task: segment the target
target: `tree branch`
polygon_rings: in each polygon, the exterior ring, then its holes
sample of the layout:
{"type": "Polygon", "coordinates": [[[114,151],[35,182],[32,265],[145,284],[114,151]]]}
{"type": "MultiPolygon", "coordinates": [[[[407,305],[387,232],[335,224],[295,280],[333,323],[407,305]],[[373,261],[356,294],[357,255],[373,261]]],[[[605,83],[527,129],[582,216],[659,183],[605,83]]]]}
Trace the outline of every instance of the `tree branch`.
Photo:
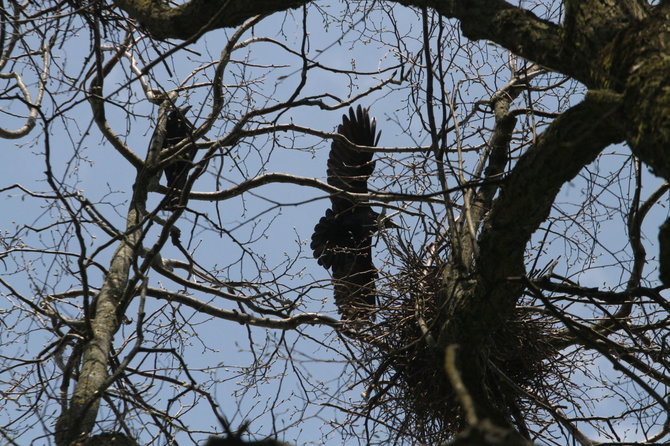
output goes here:
{"type": "MultiPolygon", "coordinates": [[[[571,68],[562,58],[561,26],[542,19],[525,9],[514,6],[502,0],[396,0],[403,5],[413,7],[431,7],[443,16],[460,20],[464,36],[472,40],[491,40],[523,57],[550,68],[562,72],[571,68]]],[[[171,7],[166,3],[140,0],[115,0],[114,4],[142,24],[154,38],[161,39],[173,38],[182,39],[190,39],[194,35],[214,29],[236,27],[252,16],[269,14],[299,7],[309,3],[309,0],[291,0],[280,2],[264,0],[230,0],[223,2],[213,2],[209,0],[191,0],[182,5],[171,7]]]]}
{"type": "Polygon", "coordinates": [[[443,348],[454,343],[461,345],[463,370],[462,374],[475,402],[477,412],[482,418],[490,417],[494,423],[505,427],[506,417],[489,403],[488,391],[484,383],[485,370],[491,338],[510,317],[524,287],[517,281],[509,281],[510,277],[523,275],[525,247],[533,233],[548,216],[554,201],[562,186],[573,178],[607,146],[620,141],[624,138],[621,122],[621,95],[600,91],[587,94],[584,101],[570,109],[554,121],[533,146],[520,159],[504,183],[499,197],[495,200],[491,212],[479,238],[479,254],[475,261],[475,275],[463,278],[458,271],[448,270],[445,276],[445,286],[441,291],[444,307],[444,322],[437,343],[443,348]]]}

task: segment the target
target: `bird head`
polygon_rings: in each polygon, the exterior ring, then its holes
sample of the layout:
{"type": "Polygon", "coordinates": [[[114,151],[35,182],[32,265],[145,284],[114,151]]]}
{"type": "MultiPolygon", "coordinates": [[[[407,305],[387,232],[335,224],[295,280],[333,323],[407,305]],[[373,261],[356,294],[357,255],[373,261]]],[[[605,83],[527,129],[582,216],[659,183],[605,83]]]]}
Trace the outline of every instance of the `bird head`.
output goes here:
{"type": "Polygon", "coordinates": [[[394,228],[398,229],[402,229],[402,227],[394,222],[392,218],[400,213],[397,211],[387,216],[385,207],[383,208],[381,213],[377,217],[377,225],[379,229],[390,229],[394,228]]]}

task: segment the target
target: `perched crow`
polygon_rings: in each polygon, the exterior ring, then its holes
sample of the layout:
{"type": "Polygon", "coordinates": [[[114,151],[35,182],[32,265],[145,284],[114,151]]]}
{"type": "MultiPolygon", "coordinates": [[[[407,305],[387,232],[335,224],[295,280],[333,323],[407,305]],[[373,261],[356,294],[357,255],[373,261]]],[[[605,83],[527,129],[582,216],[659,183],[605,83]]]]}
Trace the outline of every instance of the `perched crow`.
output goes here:
{"type": "MultiPolygon", "coordinates": [[[[168,207],[173,207],[179,204],[181,192],[185,185],[188,177],[188,172],[193,165],[193,160],[197,151],[195,144],[191,144],[178,158],[165,167],[165,174],[167,181],[167,187],[171,189],[168,207]]],[[[191,137],[193,126],[184,115],[190,108],[190,106],[180,109],[176,108],[169,112],[166,125],[166,133],[162,148],[165,149],[175,146],[183,140],[191,137]]]]}
{"type": "MultiPolygon", "coordinates": [[[[376,295],[375,282],[377,278],[377,272],[372,260],[371,246],[374,233],[378,230],[378,214],[367,205],[342,195],[331,195],[331,207],[315,226],[310,245],[319,264],[332,271],[335,302],[343,319],[364,319],[370,317],[376,303],[376,295]]],[[[350,193],[368,193],[367,180],[374,170],[375,164],[372,160],[373,152],[358,151],[339,141],[333,141],[327,165],[327,181],[331,185],[350,193]]],[[[338,132],[356,145],[375,146],[380,136],[376,131],[375,121],[370,119],[367,110],[359,106],[355,112],[350,107],[348,116],[344,114],[342,123],[338,128],[338,132]]]]}

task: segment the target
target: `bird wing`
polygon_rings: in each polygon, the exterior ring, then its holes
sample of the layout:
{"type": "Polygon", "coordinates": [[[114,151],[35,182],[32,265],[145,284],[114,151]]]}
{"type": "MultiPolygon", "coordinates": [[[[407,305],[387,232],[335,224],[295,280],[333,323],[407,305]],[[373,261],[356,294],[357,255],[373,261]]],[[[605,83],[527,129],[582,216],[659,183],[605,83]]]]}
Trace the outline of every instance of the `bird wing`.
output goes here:
{"type": "Polygon", "coordinates": [[[375,282],[377,278],[377,272],[372,259],[372,238],[377,229],[377,214],[367,206],[359,206],[344,214],[335,214],[330,208],[318,222],[313,233],[311,246],[319,264],[332,271],[332,280],[334,287],[334,298],[339,311],[345,319],[367,319],[374,308],[376,300],[375,282]]]}
{"type": "Polygon", "coordinates": [[[372,243],[371,238],[377,229],[377,220],[378,214],[366,206],[360,206],[342,214],[335,214],[332,209],[327,209],[324,215],[315,226],[310,246],[318,263],[328,269],[332,267],[351,263],[351,254],[372,243]]]}
{"type": "MultiPolygon", "coordinates": [[[[327,178],[328,184],[348,192],[357,193],[366,193],[368,189],[367,182],[375,167],[375,162],[372,161],[373,153],[355,149],[340,141],[334,140],[331,145],[331,149],[327,165],[327,178]]],[[[351,142],[357,145],[374,146],[378,141],[380,134],[376,134],[376,122],[370,118],[366,109],[358,106],[356,112],[350,107],[348,115],[343,115],[343,122],[338,127],[338,133],[344,136],[351,142]]],[[[332,195],[331,200],[334,213],[345,212],[355,205],[354,201],[344,196],[332,195]]]]}
{"type": "MultiPolygon", "coordinates": [[[[371,209],[369,205],[360,203],[354,199],[339,195],[331,195],[332,206],[315,226],[310,246],[319,264],[332,271],[335,301],[339,311],[344,319],[369,319],[375,306],[376,296],[375,282],[377,278],[377,272],[372,260],[372,236],[376,232],[378,214],[371,209]]],[[[367,182],[375,167],[372,152],[360,151],[336,140],[332,142],[327,167],[328,183],[344,191],[354,193],[368,193],[367,182]]],[[[351,107],[338,128],[339,133],[356,145],[375,146],[380,136],[376,131],[375,121],[369,117],[367,110],[359,106],[355,112],[351,107]]]]}

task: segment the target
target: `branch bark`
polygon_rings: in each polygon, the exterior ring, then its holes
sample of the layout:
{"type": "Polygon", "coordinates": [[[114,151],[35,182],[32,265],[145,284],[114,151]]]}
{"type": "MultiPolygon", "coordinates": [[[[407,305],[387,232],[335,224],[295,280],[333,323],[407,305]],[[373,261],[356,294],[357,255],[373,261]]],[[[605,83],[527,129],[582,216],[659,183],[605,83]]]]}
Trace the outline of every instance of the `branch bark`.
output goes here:
{"type": "MultiPolygon", "coordinates": [[[[136,248],[143,234],[142,228],[143,218],[146,212],[146,203],[150,183],[155,182],[162,171],[154,169],[145,168],[138,170],[132,197],[126,219],[126,231],[112,258],[109,270],[105,277],[102,287],[96,298],[94,313],[91,317],[90,325],[91,329],[82,356],[82,370],[68,407],[64,409],[56,424],[55,438],[57,446],[66,446],[91,433],[96,419],[101,397],[108,377],[109,355],[114,336],[120,325],[119,307],[123,304],[123,298],[127,290],[130,267],[137,256],[136,248]]],[[[156,150],[148,150],[146,165],[156,165],[156,150]]]]}
{"type": "Polygon", "coordinates": [[[474,274],[464,277],[457,271],[447,270],[444,279],[444,287],[441,292],[444,303],[444,324],[437,342],[441,349],[452,343],[460,345],[463,376],[475,402],[477,413],[489,418],[502,427],[508,424],[503,414],[489,405],[484,379],[490,341],[500,327],[508,320],[523,289],[518,281],[509,281],[510,277],[524,275],[523,253],[533,233],[548,216],[555,198],[564,184],[573,178],[607,146],[623,140],[621,105],[621,96],[610,92],[592,92],[580,103],[555,120],[540,137],[535,145],[524,154],[506,180],[478,240],[479,251],[474,274]]]}
{"type": "MultiPolygon", "coordinates": [[[[514,6],[502,0],[397,0],[400,4],[412,7],[429,7],[446,17],[460,20],[464,35],[472,40],[489,39],[521,56],[553,69],[567,68],[561,52],[561,27],[546,20],[541,19],[528,10],[514,6]]],[[[296,8],[308,4],[310,0],[294,0],[279,2],[264,0],[230,0],[223,2],[213,2],[209,0],[191,0],[182,5],[171,7],[166,3],[161,3],[145,0],[115,0],[114,4],[142,24],[151,35],[158,39],[176,38],[185,40],[214,29],[234,27],[243,23],[246,19],[258,15],[264,15],[296,8]]]]}

